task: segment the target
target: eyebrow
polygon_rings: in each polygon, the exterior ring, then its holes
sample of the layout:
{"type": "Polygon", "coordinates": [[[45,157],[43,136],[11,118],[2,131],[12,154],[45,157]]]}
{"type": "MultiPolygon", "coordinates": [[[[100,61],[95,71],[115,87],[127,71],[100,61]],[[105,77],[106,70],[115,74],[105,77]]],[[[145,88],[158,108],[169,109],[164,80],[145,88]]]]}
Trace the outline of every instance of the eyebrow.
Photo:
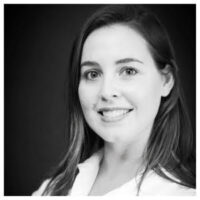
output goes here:
{"type": "MultiPolygon", "coordinates": [[[[118,60],[114,63],[119,64],[124,64],[132,62],[136,62],[144,64],[143,63],[143,62],[137,59],[133,58],[125,58],[118,60]]],[[[81,67],[86,66],[95,67],[99,67],[100,66],[99,63],[98,63],[94,61],[83,61],[85,62],[81,63],[81,67]]]]}
{"type": "Polygon", "coordinates": [[[133,58],[123,58],[125,59],[121,59],[117,61],[116,60],[116,64],[123,64],[131,62],[138,62],[143,64],[143,62],[137,59],[133,58]]]}
{"type": "Polygon", "coordinates": [[[93,66],[99,67],[100,66],[97,62],[93,61],[83,61],[85,62],[81,63],[81,67],[86,66],[95,67],[93,66]]]}

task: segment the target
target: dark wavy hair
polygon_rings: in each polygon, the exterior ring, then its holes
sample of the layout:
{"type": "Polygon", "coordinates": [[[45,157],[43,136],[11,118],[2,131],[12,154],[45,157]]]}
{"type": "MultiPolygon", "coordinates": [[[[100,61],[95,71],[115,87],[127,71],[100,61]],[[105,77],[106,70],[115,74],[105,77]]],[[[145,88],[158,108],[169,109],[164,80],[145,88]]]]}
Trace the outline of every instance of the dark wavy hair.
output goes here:
{"type": "Polygon", "coordinates": [[[149,170],[153,170],[161,176],[167,179],[190,188],[195,188],[196,184],[195,172],[196,168],[195,159],[195,139],[194,135],[184,101],[183,94],[178,75],[178,68],[176,62],[174,51],[166,31],[161,23],[154,14],[139,5],[109,5],[102,8],[96,12],[86,21],[74,43],[70,60],[67,77],[67,99],[66,134],[68,142],[66,149],[66,154],[51,176],[51,179],[42,195],[67,195],[72,187],[74,181],[78,172],[77,164],[86,159],[103,146],[103,141],[87,124],[84,118],[80,104],[78,94],[78,89],[80,78],[80,62],[84,43],[88,36],[95,30],[102,27],[116,24],[123,24],[136,30],[147,42],[150,51],[158,69],[162,72],[168,65],[168,71],[173,75],[174,85],[170,94],[166,97],[162,97],[158,113],[155,119],[151,134],[146,147],[145,155],[146,165],[138,186],[138,196],[141,185],[145,177],[149,170]],[[164,169],[168,172],[176,177],[180,182],[169,177],[162,169],[164,169]]]}

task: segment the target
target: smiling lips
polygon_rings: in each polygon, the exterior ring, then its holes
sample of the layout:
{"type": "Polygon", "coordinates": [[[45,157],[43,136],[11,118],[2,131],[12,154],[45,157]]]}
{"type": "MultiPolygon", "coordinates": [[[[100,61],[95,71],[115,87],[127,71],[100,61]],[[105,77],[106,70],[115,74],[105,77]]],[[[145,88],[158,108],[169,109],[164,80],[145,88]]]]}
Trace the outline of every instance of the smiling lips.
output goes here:
{"type": "Polygon", "coordinates": [[[121,120],[125,117],[126,117],[128,113],[132,111],[134,109],[120,108],[102,108],[98,110],[98,112],[101,116],[101,119],[105,122],[113,122],[121,120]]]}

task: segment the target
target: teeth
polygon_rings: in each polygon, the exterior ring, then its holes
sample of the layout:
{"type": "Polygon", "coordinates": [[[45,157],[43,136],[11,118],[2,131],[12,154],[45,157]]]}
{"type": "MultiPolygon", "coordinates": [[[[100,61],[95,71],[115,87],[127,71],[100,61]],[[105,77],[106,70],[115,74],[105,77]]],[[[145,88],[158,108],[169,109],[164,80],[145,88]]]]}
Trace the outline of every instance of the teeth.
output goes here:
{"type": "Polygon", "coordinates": [[[101,112],[103,113],[103,116],[108,117],[117,117],[125,115],[127,112],[128,114],[128,110],[115,110],[113,111],[105,111],[101,112]]]}

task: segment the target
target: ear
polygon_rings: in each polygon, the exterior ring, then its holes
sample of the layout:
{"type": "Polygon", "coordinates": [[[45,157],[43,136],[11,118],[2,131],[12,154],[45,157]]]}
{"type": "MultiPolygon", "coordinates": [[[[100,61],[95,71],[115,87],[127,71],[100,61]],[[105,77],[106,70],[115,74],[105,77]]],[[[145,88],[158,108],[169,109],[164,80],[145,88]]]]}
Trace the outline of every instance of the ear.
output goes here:
{"type": "Polygon", "coordinates": [[[163,70],[162,69],[162,73],[161,71],[163,78],[163,84],[162,93],[162,97],[167,97],[170,93],[174,85],[174,77],[170,69],[171,67],[168,63],[163,70]]]}

